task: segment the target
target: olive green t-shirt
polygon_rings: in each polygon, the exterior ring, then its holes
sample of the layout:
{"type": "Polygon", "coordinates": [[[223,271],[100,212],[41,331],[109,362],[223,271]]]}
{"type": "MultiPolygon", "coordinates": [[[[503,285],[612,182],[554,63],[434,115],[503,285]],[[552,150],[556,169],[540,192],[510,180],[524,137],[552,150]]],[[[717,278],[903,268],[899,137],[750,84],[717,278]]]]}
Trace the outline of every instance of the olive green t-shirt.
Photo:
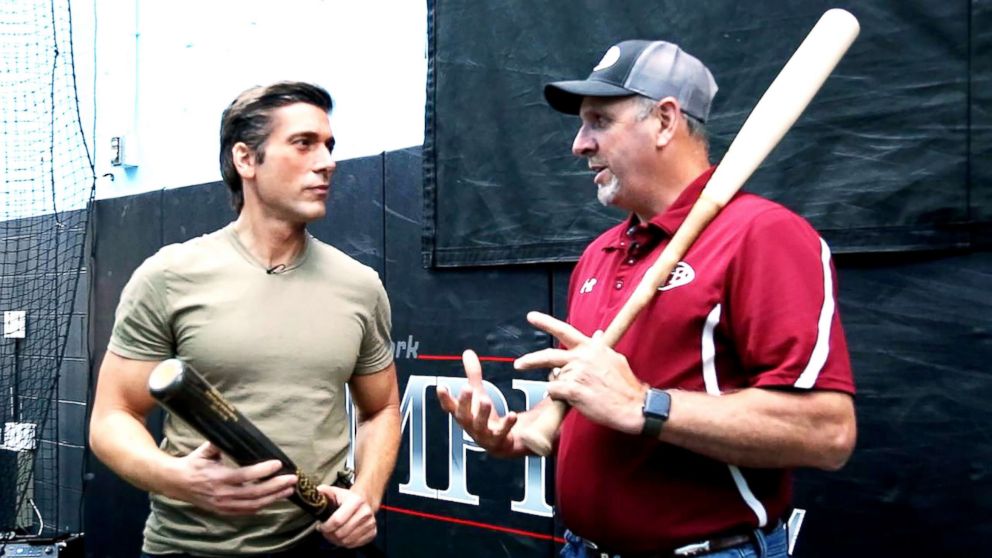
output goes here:
{"type": "MultiPolygon", "coordinates": [[[[129,359],[154,360],[178,357],[191,364],[299,466],[319,481],[331,483],[345,465],[349,444],[344,385],[352,375],[383,371],[392,361],[389,302],[377,273],[336,249],[307,235],[306,247],[296,261],[275,273],[267,273],[238,240],[232,225],[184,243],[164,247],[136,270],[122,293],[108,350],[129,359]]],[[[155,554],[183,552],[206,556],[269,552],[285,548],[304,538],[313,528],[314,521],[290,502],[283,500],[250,517],[219,516],[183,502],[152,493],[150,515],[146,523],[143,551],[155,554]]],[[[173,456],[187,455],[204,440],[183,422],[167,414],[161,448],[173,456]]]]}

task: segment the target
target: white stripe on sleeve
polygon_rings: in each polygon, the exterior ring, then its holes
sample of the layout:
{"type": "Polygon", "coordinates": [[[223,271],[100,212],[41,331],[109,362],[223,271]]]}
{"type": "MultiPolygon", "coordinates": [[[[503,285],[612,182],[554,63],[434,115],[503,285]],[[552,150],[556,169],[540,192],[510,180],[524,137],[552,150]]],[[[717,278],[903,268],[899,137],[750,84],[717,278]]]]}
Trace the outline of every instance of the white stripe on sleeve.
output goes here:
{"type": "Polygon", "coordinates": [[[831,326],[835,309],[832,275],[830,264],[830,249],[824,240],[820,237],[821,249],[821,261],[823,276],[823,286],[824,298],[817,325],[817,338],[811,356],[805,369],[794,384],[795,388],[808,389],[813,387],[826,361],[829,354],[831,326]]]}
{"type": "MultiPolygon", "coordinates": [[[[715,329],[719,322],[721,313],[721,305],[717,304],[707,316],[701,340],[701,351],[704,382],[708,394],[717,396],[721,395],[717,374],[715,360],[715,329]]],[[[767,523],[767,512],[760,500],[753,493],[739,468],[733,465],[727,465],[735,485],[743,500],[756,516],[760,527],[764,527],[767,523]]]]}

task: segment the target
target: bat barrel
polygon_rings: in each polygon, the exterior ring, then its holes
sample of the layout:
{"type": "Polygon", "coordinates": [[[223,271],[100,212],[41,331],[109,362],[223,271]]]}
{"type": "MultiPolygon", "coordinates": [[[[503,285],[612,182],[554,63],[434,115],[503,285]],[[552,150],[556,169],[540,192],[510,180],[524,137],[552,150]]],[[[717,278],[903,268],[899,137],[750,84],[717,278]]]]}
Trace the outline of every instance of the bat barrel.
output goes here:
{"type": "Polygon", "coordinates": [[[853,15],[843,9],[831,9],[824,13],[757,103],[723,157],[705,189],[706,194],[722,207],[731,199],[775,147],[813,99],[860,32],[859,23],[853,15]]]}

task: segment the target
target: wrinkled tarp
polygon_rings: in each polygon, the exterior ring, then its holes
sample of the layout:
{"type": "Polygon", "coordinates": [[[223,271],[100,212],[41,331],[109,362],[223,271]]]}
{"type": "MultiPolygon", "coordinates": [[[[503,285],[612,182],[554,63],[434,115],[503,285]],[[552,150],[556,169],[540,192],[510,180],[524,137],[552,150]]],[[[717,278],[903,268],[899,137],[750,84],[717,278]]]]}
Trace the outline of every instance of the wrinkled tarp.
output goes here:
{"type": "Polygon", "coordinates": [[[713,160],[717,162],[755,103],[823,12],[832,7],[845,7],[861,20],[861,36],[791,131],[744,188],[785,204],[810,220],[838,253],[911,251],[988,246],[992,237],[992,120],[989,113],[992,40],[992,9],[989,1],[955,2],[872,0],[853,2],[799,0],[753,3],[731,1],[583,0],[477,2],[469,0],[430,0],[427,128],[424,147],[425,207],[423,246],[424,264],[442,267],[575,260],[589,240],[623,216],[596,203],[591,173],[569,150],[579,119],[552,112],[543,101],[542,86],[551,80],[584,78],[610,45],[628,38],[666,39],[678,43],[709,65],[720,86],[709,125],[713,160]]]}

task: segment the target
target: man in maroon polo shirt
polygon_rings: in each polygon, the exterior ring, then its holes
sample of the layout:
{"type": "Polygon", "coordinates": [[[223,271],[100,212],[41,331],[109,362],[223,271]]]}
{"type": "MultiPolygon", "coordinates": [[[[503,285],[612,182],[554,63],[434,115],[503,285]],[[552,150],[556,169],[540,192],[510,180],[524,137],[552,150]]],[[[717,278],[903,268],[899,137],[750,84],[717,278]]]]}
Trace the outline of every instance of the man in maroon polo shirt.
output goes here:
{"type": "MultiPolygon", "coordinates": [[[[562,556],[787,556],[786,534],[780,524],[790,505],[792,467],[840,468],[851,454],[856,436],[852,377],[846,343],[836,307],[836,280],[828,247],[805,220],[781,206],[753,194],[738,194],[702,233],[652,302],[642,311],[614,350],[598,339],[684,219],[712,173],[704,127],[717,86],[710,72],[700,61],[668,42],[626,41],[611,47],[586,80],[551,83],[543,91],[552,109],[582,118],[571,150],[589,161],[600,201],[631,212],[628,219],[591,242],[574,270],[569,289],[568,324],[538,312],[528,315],[529,322],[558,339],[562,348],[529,353],[516,361],[517,369],[556,368],[548,385],[549,396],[571,404],[557,441],[557,510],[569,530],[562,556]]],[[[491,454],[510,457],[528,452],[514,433],[540,410],[497,417],[481,385],[481,369],[475,354],[466,351],[465,365],[472,389],[462,390],[457,400],[439,388],[440,403],[491,454]]]]}

